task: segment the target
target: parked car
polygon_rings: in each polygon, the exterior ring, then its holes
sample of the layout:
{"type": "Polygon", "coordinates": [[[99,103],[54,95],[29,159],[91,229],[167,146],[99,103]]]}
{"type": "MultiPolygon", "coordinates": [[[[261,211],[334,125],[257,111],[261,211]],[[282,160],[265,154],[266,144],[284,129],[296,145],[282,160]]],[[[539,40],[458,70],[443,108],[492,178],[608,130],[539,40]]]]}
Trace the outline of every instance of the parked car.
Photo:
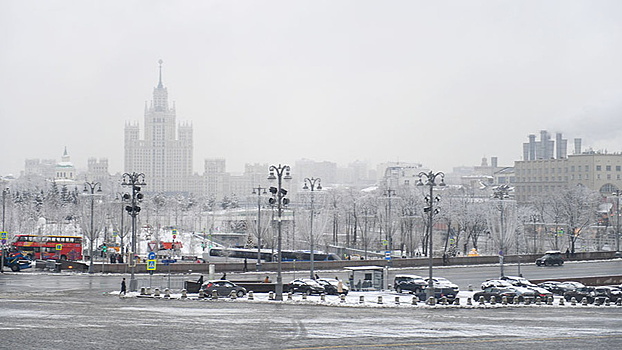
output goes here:
{"type": "Polygon", "coordinates": [[[216,291],[218,296],[229,296],[233,291],[239,297],[243,297],[248,291],[243,287],[239,286],[234,283],[227,280],[214,280],[204,283],[201,288],[207,296],[212,295],[213,291],[216,291]]]}
{"type": "MultiPolygon", "coordinates": [[[[435,288],[439,287],[445,289],[449,289],[453,290],[456,294],[459,292],[459,286],[456,284],[442,277],[435,277],[431,280],[433,280],[433,284],[435,288]]],[[[426,284],[427,284],[429,280],[429,278],[425,278],[426,284]]]]}
{"type": "MultiPolygon", "coordinates": [[[[451,301],[457,297],[458,291],[451,287],[442,286],[438,285],[434,285],[434,298],[439,299],[444,297],[451,301]]],[[[427,291],[428,287],[427,286],[417,293],[413,293],[421,300],[427,300],[427,291]]]]}
{"type": "Polygon", "coordinates": [[[594,301],[600,304],[606,299],[616,302],[618,298],[622,298],[622,290],[616,287],[610,286],[603,286],[601,287],[596,287],[593,292],[594,301]]]}
{"type": "Polygon", "coordinates": [[[564,293],[564,296],[565,300],[570,301],[574,297],[576,300],[580,302],[585,296],[587,299],[588,303],[592,303],[594,299],[594,294],[593,294],[595,287],[589,286],[583,286],[585,287],[580,287],[575,289],[575,290],[564,293]]]}
{"type": "Polygon", "coordinates": [[[532,299],[536,296],[534,291],[526,288],[520,287],[500,287],[490,286],[481,291],[477,292],[473,294],[473,300],[478,301],[482,295],[486,301],[490,301],[491,297],[494,296],[497,302],[500,302],[504,296],[508,298],[508,302],[513,303],[514,297],[519,297],[519,302],[523,302],[527,297],[532,299]]]}
{"type": "Polygon", "coordinates": [[[552,266],[557,265],[562,266],[564,262],[563,257],[561,251],[547,251],[546,250],[545,255],[535,260],[537,266],[552,266]]]}
{"type": "Polygon", "coordinates": [[[510,283],[514,286],[526,287],[535,286],[535,285],[528,280],[522,277],[512,276],[503,276],[499,279],[504,280],[510,283]]]}
{"type": "Polygon", "coordinates": [[[540,283],[536,286],[546,289],[552,293],[563,296],[566,292],[576,289],[577,288],[573,285],[568,283],[555,281],[548,281],[540,283]]]}
{"type": "Polygon", "coordinates": [[[511,283],[505,280],[493,279],[485,281],[481,285],[481,289],[483,290],[489,287],[496,287],[501,288],[514,286],[511,283]]]}
{"type": "Polygon", "coordinates": [[[397,293],[410,292],[416,294],[420,292],[424,288],[427,286],[427,282],[420,276],[416,275],[396,275],[394,281],[394,287],[397,293]]]}
{"type": "Polygon", "coordinates": [[[349,291],[349,289],[342,281],[342,293],[338,293],[338,288],[339,280],[335,279],[329,279],[321,278],[323,279],[318,279],[317,282],[325,289],[325,293],[331,295],[337,295],[342,294],[347,295],[349,291]]]}
{"type": "Polygon", "coordinates": [[[289,291],[293,293],[303,293],[308,295],[315,294],[321,294],[325,293],[325,288],[316,281],[312,279],[296,279],[288,283],[289,291]]]}
{"type": "Polygon", "coordinates": [[[526,288],[534,291],[537,298],[538,297],[539,297],[544,300],[548,299],[549,297],[553,297],[553,293],[544,288],[540,287],[533,285],[535,286],[528,286],[524,288],[526,288]]]}

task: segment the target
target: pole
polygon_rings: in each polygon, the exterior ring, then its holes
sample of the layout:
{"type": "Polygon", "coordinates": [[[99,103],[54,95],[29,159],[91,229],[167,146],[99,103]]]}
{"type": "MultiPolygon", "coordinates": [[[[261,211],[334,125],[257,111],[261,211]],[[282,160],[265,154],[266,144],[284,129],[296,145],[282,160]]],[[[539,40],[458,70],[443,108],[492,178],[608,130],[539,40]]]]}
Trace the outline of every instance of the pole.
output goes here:
{"type": "Polygon", "coordinates": [[[283,294],[282,275],[282,193],[281,195],[282,177],[280,172],[278,175],[278,186],[277,199],[278,203],[277,210],[278,219],[277,224],[277,230],[278,234],[277,243],[277,260],[278,258],[277,267],[277,274],[276,297],[277,302],[283,300],[282,292],[283,294]]]}
{"type": "Polygon", "coordinates": [[[253,189],[253,193],[256,189],[258,195],[257,204],[258,213],[257,218],[257,255],[256,270],[257,272],[261,271],[261,194],[261,190],[264,190],[264,194],[266,189],[259,186],[253,189]]]}
{"type": "Polygon", "coordinates": [[[616,196],[616,237],[615,235],[616,241],[616,252],[615,256],[620,258],[620,204],[620,197],[621,191],[617,189],[614,193],[616,196]]]}
{"type": "MultiPolygon", "coordinates": [[[[283,203],[286,192],[282,187],[282,179],[288,180],[292,177],[289,175],[290,167],[286,165],[282,166],[280,163],[278,167],[273,165],[269,167],[270,173],[268,177],[269,180],[277,180],[277,188],[271,187],[270,190],[272,194],[276,196],[277,206],[277,214],[278,218],[277,225],[277,280],[275,288],[275,300],[279,301],[283,301],[282,266],[282,205],[288,203],[283,203]],[[277,176],[273,175],[276,171],[277,176]]],[[[275,203],[271,200],[271,204],[275,203]]]]}
{"type": "MultiPolygon", "coordinates": [[[[135,257],[137,248],[136,218],[141,209],[137,204],[142,200],[143,196],[140,192],[141,188],[138,186],[142,186],[146,185],[144,179],[145,175],[141,173],[124,173],[122,176],[122,186],[132,186],[131,202],[131,206],[127,206],[126,209],[129,213],[132,219],[131,227],[132,233],[131,251],[128,257],[128,263],[130,267],[130,285],[129,290],[133,292],[137,291],[137,281],[135,277],[135,272],[136,262],[135,257]]],[[[122,197],[128,201],[130,198],[129,194],[126,194],[122,197]]]]}
{"type": "Polygon", "coordinates": [[[90,231],[89,243],[90,255],[90,261],[89,268],[88,272],[91,274],[94,273],[93,268],[93,246],[94,248],[93,240],[95,235],[94,234],[94,200],[93,191],[91,191],[91,202],[90,231]]]}
{"type": "MultiPolygon", "coordinates": [[[[6,232],[5,229],[5,201],[6,193],[7,189],[3,188],[2,193],[2,232],[6,232]]],[[[5,247],[3,242],[0,246],[1,249],[0,252],[1,257],[0,262],[0,273],[4,273],[4,255],[5,247]]]]}
{"type": "Polygon", "coordinates": [[[429,201],[430,205],[428,215],[429,213],[428,222],[428,267],[429,273],[428,286],[426,295],[427,299],[434,296],[433,277],[433,241],[432,237],[433,233],[433,186],[430,182],[429,189],[430,187],[429,196],[429,201]]]}
{"type": "Polygon", "coordinates": [[[85,186],[83,192],[91,197],[90,214],[90,223],[89,246],[89,262],[88,273],[93,275],[94,271],[93,265],[94,263],[94,258],[93,254],[95,234],[94,229],[94,202],[95,190],[97,186],[98,188],[97,192],[101,192],[101,184],[98,182],[85,182],[85,186]]]}
{"type": "Polygon", "coordinates": [[[430,297],[434,297],[433,270],[433,215],[439,210],[434,208],[434,200],[439,201],[440,197],[434,198],[434,194],[433,190],[436,185],[436,178],[440,177],[441,180],[438,186],[445,186],[444,179],[444,172],[439,172],[435,173],[431,171],[428,173],[422,172],[418,173],[419,179],[416,185],[419,186],[424,186],[422,179],[426,177],[426,181],[425,185],[429,185],[429,193],[426,197],[426,200],[429,206],[424,208],[424,212],[428,212],[428,271],[429,269],[428,285],[426,289],[426,297],[429,301],[430,297]]]}

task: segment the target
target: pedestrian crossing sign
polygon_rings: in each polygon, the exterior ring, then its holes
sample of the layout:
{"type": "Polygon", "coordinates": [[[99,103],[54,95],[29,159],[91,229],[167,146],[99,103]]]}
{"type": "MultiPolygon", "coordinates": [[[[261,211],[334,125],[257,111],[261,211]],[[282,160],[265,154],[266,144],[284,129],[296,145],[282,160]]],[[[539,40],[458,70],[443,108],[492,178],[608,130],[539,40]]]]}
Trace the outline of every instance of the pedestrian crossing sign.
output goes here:
{"type": "Polygon", "coordinates": [[[157,260],[153,259],[149,259],[148,261],[147,259],[147,270],[150,271],[156,270],[156,268],[157,260]]]}
{"type": "Polygon", "coordinates": [[[59,251],[62,250],[62,244],[56,244],[55,249],[55,250],[59,251]]]}

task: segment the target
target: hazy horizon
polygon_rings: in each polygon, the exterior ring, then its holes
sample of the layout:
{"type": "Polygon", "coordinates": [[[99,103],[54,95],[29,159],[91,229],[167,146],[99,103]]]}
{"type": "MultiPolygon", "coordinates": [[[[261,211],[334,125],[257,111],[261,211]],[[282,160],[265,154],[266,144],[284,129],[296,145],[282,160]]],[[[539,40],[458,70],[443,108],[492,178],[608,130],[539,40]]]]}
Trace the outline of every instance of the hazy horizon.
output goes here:
{"type": "Polygon", "coordinates": [[[111,173],[123,171],[124,129],[126,122],[139,122],[142,133],[144,107],[158,81],[158,60],[163,59],[163,82],[177,110],[177,122],[191,122],[194,128],[194,172],[202,173],[205,158],[226,158],[228,172],[241,172],[245,163],[290,164],[304,158],[346,165],[356,159],[374,164],[392,161],[416,162],[434,170],[450,171],[453,167],[479,165],[482,157],[498,157],[499,165],[511,165],[522,158],[522,143],[541,130],[563,133],[571,153],[573,138],[583,138],[583,146],[611,152],[622,152],[622,129],[618,127],[622,109],[622,2],[616,1],[380,1],[151,1],[5,0],[0,2],[0,123],[3,131],[4,151],[0,153],[0,175],[19,174],[28,158],[59,160],[66,146],[76,168],[85,169],[89,157],[108,158],[111,173]]]}

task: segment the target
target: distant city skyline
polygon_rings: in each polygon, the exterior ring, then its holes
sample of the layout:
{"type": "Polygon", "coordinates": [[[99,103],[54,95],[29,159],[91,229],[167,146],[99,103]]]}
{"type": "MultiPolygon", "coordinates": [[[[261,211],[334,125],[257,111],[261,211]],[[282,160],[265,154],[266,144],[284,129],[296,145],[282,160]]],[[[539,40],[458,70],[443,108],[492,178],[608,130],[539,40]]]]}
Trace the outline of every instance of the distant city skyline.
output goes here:
{"type": "Polygon", "coordinates": [[[194,131],[193,172],[202,174],[205,158],[226,158],[228,172],[241,173],[247,163],[293,164],[300,159],[334,162],[342,166],[357,160],[375,164],[396,161],[420,163],[434,170],[449,171],[454,167],[478,165],[483,157],[497,157],[500,165],[511,165],[522,158],[527,135],[544,130],[583,140],[583,147],[618,152],[622,149],[622,129],[617,127],[622,111],[622,22],[620,1],[548,1],[542,2],[448,1],[441,4],[422,1],[344,1],[336,2],[242,1],[238,2],[186,1],[181,3],[72,1],[53,2],[36,0],[27,2],[7,0],[0,3],[0,77],[0,123],[4,148],[0,155],[0,175],[19,175],[27,159],[59,159],[66,147],[77,169],[84,169],[89,158],[108,158],[110,173],[123,172],[125,123],[142,123],[144,107],[158,81],[158,59],[163,59],[163,80],[176,107],[177,121],[191,123],[194,131]]]}

